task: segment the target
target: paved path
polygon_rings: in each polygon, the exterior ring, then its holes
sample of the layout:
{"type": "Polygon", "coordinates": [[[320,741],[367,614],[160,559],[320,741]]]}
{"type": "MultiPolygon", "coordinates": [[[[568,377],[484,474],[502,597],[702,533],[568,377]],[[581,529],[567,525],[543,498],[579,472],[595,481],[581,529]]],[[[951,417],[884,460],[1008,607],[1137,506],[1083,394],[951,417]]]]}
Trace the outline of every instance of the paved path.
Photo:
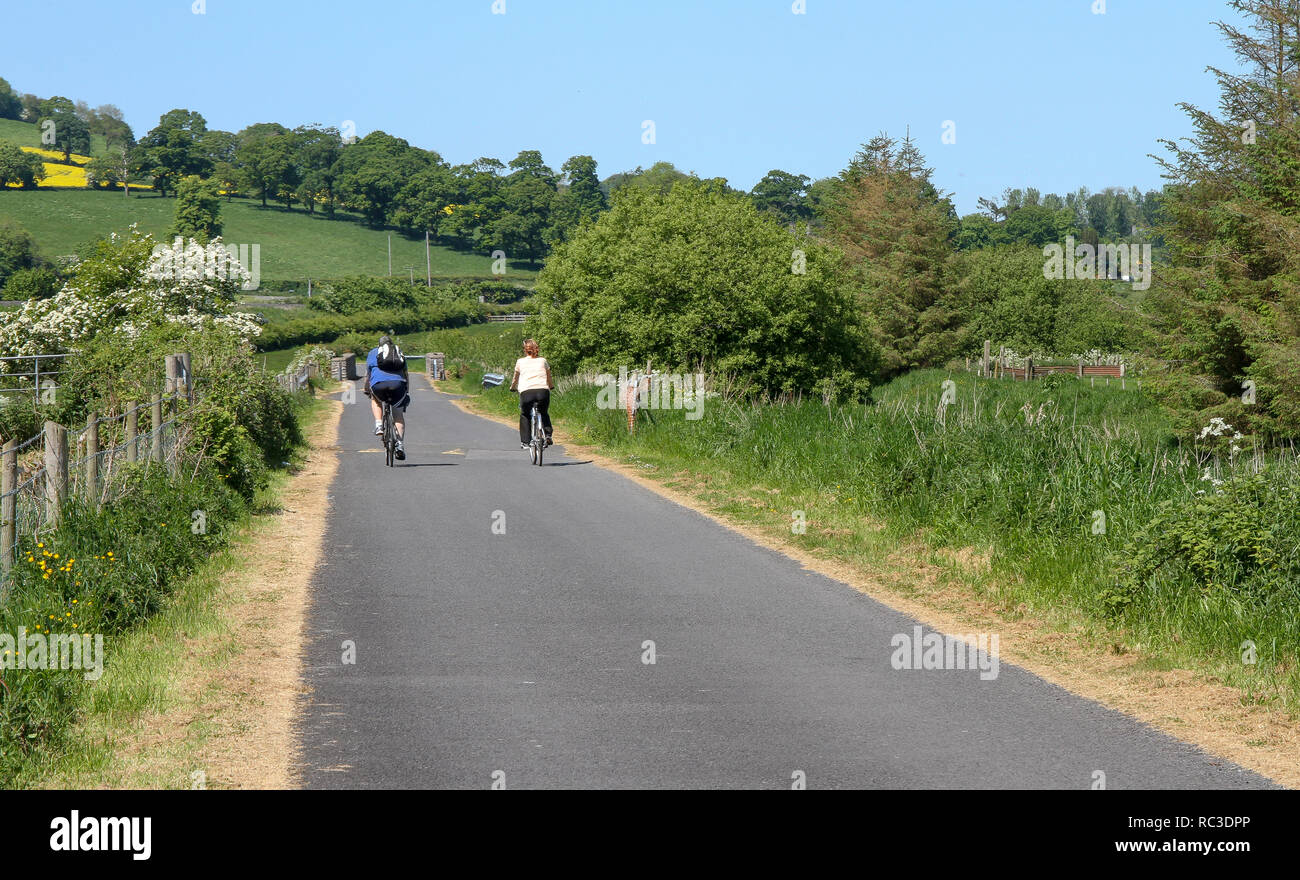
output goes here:
{"type": "Polygon", "coordinates": [[[407,463],[386,470],[365,400],[344,409],[325,563],[314,578],[302,739],[305,784],[315,788],[487,788],[502,778],[507,788],[602,787],[684,787],[789,788],[799,772],[810,787],[1088,789],[1098,769],[1110,788],[1260,788],[1267,781],[1003,663],[995,680],[982,681],[977,670],[899,671],[891,668],[892,637],[912,633],[915,621],[618,476],[553,448],[545,468],[531,467],[511,428],[463,413],[416,376],[407,463]],[[355,643],[356,664],[341,663],[344,641],[355,643]],[[655,642],[656,663],[641,662],[647,640],[655,642]]]}

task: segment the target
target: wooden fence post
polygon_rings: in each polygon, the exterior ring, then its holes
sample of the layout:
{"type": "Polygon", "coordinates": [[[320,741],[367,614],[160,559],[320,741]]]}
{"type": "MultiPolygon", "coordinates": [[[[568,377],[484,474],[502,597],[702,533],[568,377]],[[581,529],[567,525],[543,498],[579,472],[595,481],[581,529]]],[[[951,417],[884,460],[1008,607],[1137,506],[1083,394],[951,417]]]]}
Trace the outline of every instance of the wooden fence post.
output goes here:
{"type": "Polygon", "coordinates": [[[85,453],[86,457],[85,478],[85,497],[88,502],[95,504],[98,494],[99,456],[100,450],[97,415],[92,410],[88,415],[85,435],[85,453]]]}
{"type": "Polygon", "coordinates": [[[980,376],[983,377],[989,377],[990,373],[991,359],[991,340],[986,339],[984,342],[980,376]]]}
{"type": "Polygon", "coordinates": [[[195,390],[193,378],[191,370],[191,355],[187,352],[182,352],[178,355],[180,367],[182,372],[182,381],[188,405],[193,405],[195,398],[195,390]]]}
{"type": "Polygon", "coordinates": [[[151,404],[152,434],[151,457],[152,461],[162,463],[162,436],[161,431],[163,406],[162,405],[162,396],[158,394],[153,394],[151,404]]]}
{"type": "Polygon", "coordinates": [[[4,496],[0,501],[0,574],[7,573],[12,566],[16,533],[16,496],[12,494],[17,484],[16,440],[9,440],[4,443],[3,452],[0,456],[0,495],[4,496]]]}
{"type": "Polygon", "coordinates": [[[58,526],[62,504],[67,500],[68,482],[68,454],[67,433],[64,427],[52,421],[46,421],[44,427],[45,449],[45,466],[46,512],[49,525],[54,528],[58,526]]]}
{"type": "Polygon", "coordinates": [[[137,440],[138,430],[138,411],[133,402],[128,402],[124,404],[126,409],[125,424],[125,437],[127,461],[134,464],[138,458],[137,440]]]}
{"type": "Polygon", "coordinates": [[[181,363],[177,355],[165,355],[165,375],[164,394],[170,394],[174,393],[178,390],[180,383],[180,379],[181,363]]]}
{"type": "Polygon", "coordinates": [[[1033,364],[1032,357],[1026,357],[1025,377],[1025,381],[1030,381],[1033,377],[1033,364]]]}

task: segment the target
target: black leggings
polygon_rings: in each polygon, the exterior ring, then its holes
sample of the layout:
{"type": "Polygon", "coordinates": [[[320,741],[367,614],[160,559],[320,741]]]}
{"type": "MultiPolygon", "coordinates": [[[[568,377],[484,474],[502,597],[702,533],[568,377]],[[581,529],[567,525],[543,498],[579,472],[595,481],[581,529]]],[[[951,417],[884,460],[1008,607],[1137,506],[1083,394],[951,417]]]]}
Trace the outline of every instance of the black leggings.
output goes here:
{"type": "Polygon", "coordinates": [[[533,402],[537,402],[546,437],[551,439],[552,433],[552,426],[549,416],[549,409],[550,393],[549,389],[536,389],[520,392],[520,442],[526,444],[531,441],[531,409],[533,402]]]}

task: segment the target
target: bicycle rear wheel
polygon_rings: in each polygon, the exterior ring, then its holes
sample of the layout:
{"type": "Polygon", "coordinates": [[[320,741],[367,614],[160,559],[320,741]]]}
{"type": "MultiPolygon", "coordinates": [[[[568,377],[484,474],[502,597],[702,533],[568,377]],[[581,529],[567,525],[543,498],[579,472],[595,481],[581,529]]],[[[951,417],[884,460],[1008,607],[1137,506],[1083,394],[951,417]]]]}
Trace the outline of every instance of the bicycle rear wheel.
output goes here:
{"type": "Polygon", "coordinates": [[[542,466],[543,462],[543,456],[545,445],[545,436],[542,427],[540,415],[536,407],[534,407],[532,413],[532,444],[536,451],[534,463],[538,466],[542,466]]]}
{"type": "Polygon", "coordinates": [[[385,403],[384,408],[384,441],[386,457],[386,466],[391,467],[395,466],[395,453],[396,441],[394,420],[391,405],[385,403]]]}

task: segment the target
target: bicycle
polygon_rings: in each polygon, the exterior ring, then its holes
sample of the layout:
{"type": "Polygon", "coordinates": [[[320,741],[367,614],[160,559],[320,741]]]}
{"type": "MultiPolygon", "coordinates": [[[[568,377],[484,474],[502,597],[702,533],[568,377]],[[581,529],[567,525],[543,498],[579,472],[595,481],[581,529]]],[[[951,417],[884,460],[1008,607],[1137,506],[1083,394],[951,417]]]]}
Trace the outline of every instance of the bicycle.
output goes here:
{"type": "Polygon", "coordinates": [[[531,408],[531,440],[529,446],[530,461],[540,467],[543,462],[543,454],[546,443],[546,437],[543,428],[538,404],[534,401],[531,408]]]}
{"type": "Polygon", "coordinates": [[[397,439],[394,416],[391,404],[385,401],[382,404],[383,429],[383,439],[386,455],[386,466],[395,467],[395,455],[397,439]]]}

